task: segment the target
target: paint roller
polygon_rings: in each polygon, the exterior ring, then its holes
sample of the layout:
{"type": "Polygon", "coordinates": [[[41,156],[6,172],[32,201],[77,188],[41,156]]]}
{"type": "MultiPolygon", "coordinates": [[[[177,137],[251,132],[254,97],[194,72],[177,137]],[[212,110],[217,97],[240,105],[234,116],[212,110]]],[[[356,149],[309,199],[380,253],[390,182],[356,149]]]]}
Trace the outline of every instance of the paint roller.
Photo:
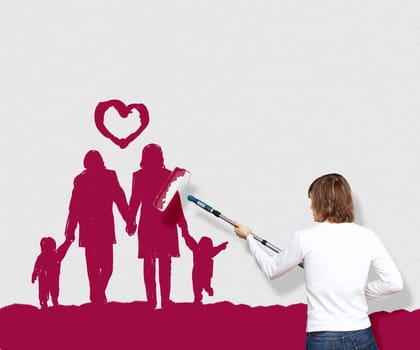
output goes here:
{"type": "Polygon", "coordinates": [[[187,170],[182,168],[176,167],[171,173],[156,196],[153,203],[154,207],[162,212],[165,211],[169,204],[176,194],[177,192],[181,192],[183,187],[187,186],[189,184],[190,176],[190,172],[187,170]]]}
{"type": "MultiPolygon", "coordinates": [[[[188,170],[182,168],[176,167],[171,173],[157,195],[153,203],[156,208],[161,211],[165,211],[171,201],[177,192],[181,192],[181,189],[186,186],[189,182],[191,174],[188,170]]],[[[232,220],[224,215],[219,211],[197,198],[191,195],[188,195],[187,199],[195,204],[199,207],[233,226],[235,226],[232,220]]],[[[254,239],[276,253],[282,252],[280,249],[271,243],[255,234],[256,233],[251,233],[254,239]]],[[[303,262],[298,266],[303,267],[303,262]]]]}

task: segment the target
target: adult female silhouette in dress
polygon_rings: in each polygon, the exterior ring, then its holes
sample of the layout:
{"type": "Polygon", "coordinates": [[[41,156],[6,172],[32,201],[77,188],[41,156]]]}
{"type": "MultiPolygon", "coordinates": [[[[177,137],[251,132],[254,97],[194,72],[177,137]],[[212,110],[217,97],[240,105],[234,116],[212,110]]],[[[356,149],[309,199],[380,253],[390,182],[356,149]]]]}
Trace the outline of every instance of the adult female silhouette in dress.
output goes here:
{"type": "MultiPolygon", "coordinates": [[[[132,191],[129,203],[131,217],[136,217],[140,206],[140,217],[138,227],[138,258],[144,260],[144,280],[148,305],[155,309],[157,303],[156,292],[156,262],[158,262],[161,303],[162,307],[168,306],[171,302],[170,298],[171,278],[171,258],[180,256],[178,241],[178,227],[180,227],[183,234],[188,234],[187,223],[183,214],[180,197],[178,192],[163,213],[154,207],[153,202],[158,193],[171,173],[164,165],[164,159],[161,147],[156,144],[150,144],[144,147],[140,165],[141,169],[133,173],[132,191]]],[[[134,234],[134,227],[130,228],[128,234],[134,234]]]]}

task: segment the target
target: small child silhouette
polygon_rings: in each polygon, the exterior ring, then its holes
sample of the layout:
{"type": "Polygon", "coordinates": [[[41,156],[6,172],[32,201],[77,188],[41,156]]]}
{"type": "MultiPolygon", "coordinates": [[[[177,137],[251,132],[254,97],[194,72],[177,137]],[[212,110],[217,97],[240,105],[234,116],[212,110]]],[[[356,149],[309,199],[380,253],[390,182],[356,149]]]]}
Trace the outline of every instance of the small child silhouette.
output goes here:
{"type": "Polygon", "coordinates": [[[40,242],[41,252],[37,257],[32,275],[32,284],[38,278],[39,298],[41,309],[47,308],[47,302],[50,295],[54,306],[58,306],[59,284],[59,279],[61,263],[69,248],[72,242],[68,239],[56,249],[56,243],[54,239],[50,237],[43,237],[40,242]]]}
{"type": "Polygon", "coordinates": [[[211,281],[213,274],[213,267],[214,263],[213,259],[218,253],[226,248],[228,241],[214,247],[211,238],[203,236],[197,244],[196,240],[193,237],[186,233],[182,234],[188,247],[193,253],[193,264],[192,277],[194,296],[194,303],[202,304],[202,291],[205,290],[209,296],[213,296],[214,292],[211,285],[211,281]]]}

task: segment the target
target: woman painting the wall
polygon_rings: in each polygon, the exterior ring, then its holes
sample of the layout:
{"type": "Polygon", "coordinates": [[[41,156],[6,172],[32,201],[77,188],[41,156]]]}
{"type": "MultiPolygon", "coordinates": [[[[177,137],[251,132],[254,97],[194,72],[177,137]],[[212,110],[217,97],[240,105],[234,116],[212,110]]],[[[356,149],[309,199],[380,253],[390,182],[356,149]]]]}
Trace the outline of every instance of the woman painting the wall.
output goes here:
{"type": "Polygon", "coordinates": [[[338,174],[329,174],[320,177],[311,184],[308,191],[314,220],[317,224],[311,228],[295,233],[284,250],[273,257],[267,255],[252,237],[250,228],[235,222],[235,232],[237,236],[247,239],[251,253],[264,273],[271,279],[279,277],[303,261],[305,269],[305,281],[308,307],[306,349],[310,350],[327,349],[356,349],[373,350],[377,348],[370,326],[366,299],[376,298],[392,294],[402,289],[402,277],[383,244],[373,232],[354,223],[354,212],[350,186],[344,177],[338,174]],[[370,266],[377,273],[378,279],[367,283],[370,266]]]}

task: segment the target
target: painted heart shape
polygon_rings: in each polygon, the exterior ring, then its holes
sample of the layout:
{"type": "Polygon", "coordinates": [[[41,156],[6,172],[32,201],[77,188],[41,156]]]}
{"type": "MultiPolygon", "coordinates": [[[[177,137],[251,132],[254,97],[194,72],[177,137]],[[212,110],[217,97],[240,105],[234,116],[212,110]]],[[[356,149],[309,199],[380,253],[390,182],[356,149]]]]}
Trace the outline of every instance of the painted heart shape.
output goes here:
{"type": "Polygon", "coordinates": [[[95,123],[97,128],[104,137],[108,138],[122,149],[126,148],[130,143],[140,135],[147,126],[149,122],[149,114],[147,109],[144,104],[133,104],[125,105],[122,101],[114,99],[112,100],[101,102],[96,106],[95,113],[95,123]],[[137,110],[139,114],[140,124],[137,130],[136,130],[124,138],[119,138],[114,135],[105,125],[104,121],[104,117],[107,110],[112,107],[115,108],[119,114],[121,118],[127,118],[130,113],[134,110],[137,110]]]}

